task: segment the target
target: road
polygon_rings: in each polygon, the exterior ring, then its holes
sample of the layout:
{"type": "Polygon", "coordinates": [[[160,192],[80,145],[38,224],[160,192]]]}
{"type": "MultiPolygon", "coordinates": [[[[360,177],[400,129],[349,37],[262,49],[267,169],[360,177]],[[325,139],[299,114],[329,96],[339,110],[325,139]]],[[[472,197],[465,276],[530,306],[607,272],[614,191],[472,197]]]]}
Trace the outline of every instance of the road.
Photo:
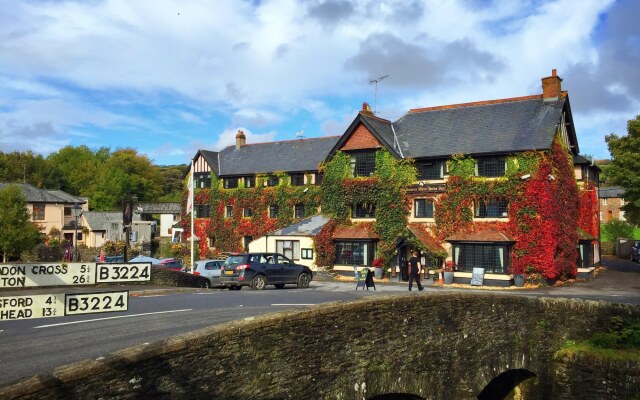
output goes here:
{"type": "MultiPolygon", "coordinates": [[[[231,291],[219,289],[203,289],[186,292],[170,292],[158,295],[130,296],[128,312],[10,321],[0,321],[0,363],[3,372],[0,376],[0,386],[23,378],[49,371],[56,367],[86,359],[95,359],[117,350],[131,346],[154,342],[174,335],[230,321],[277,311],[296,309],[333,301],[351,301],[362,297],[407,293],[406,284],[378,284],[376,291],[354,290],[354,283],[323,281],[313,281],[309,289],[287,288],[280,290],[270,287],[263,291],[253,291],[247,288],[240,291],[231,291]]],[[[575,298],[633,304],[640,304],[640,265],[621,260],[608,260],[608,270],[593,281],[578,282],[568,286],[526,290],[493,291],[466,289],[441,289],[427,286],[424,292],[411,292],[417,296],[428,295],[445,291],[484,294],[500,294],[575,298]]]]}

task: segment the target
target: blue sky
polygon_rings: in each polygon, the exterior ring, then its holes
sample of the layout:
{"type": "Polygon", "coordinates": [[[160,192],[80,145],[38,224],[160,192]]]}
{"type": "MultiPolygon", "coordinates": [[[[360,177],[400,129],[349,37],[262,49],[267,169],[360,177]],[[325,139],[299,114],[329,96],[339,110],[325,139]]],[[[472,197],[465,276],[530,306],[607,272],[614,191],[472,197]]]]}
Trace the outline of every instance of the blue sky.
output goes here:
{"type": "Polygon", "coordinates": [[[640,113],[640,26],[635,19],[640,15],[640,2],[632,0],[570,0],[545,1],[415,0],[349,0],[181,1],[149,0],[36,1],[0,0],[0,148],[3,152],[30,151],[47,155],[67,145],[112,148],[133,147],[160,165],[188,163],[198,149],[217,150],[233,143],[237,129],[245,130],[248,143],[293,139],[301,130],[306,138],[342,134],[366,100],[374,106],[374,86],[369,81],[388,74],[378,85],[376,108],[379,117],[395,120],[412,108],[530,95],[541,93],[540,79],[556,68],[570,97],[581,153],[601,158],[609,157],[603,136],[612,132],[626,134],[626,122],[640,113]]]}

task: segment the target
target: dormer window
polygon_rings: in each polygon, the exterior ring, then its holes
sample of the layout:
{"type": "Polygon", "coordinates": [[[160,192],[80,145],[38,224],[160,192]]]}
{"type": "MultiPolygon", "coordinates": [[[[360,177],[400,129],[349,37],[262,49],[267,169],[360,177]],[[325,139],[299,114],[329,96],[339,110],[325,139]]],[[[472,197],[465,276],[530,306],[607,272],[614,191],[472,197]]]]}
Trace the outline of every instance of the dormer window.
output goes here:
{"type": "Polygon", "coordinates": [[[245,188],[251,188],[255,187],[255,177],[253,176],[246,176],[248,177],[244,177],[244,180],[245,188]]]}
{"type": "Polygon", "coordinates": [[[376,155],[374,151],[370,151],[366,152],[351,153],[350,165],[353,178],[354,177],[365,177],[372,176],[375,171],[375,155],[376,155]]]}
{"type": "Polygon", "coordinates": [[[268,177],[267,182],[266,182],[268,187],[273,187],[278,186],[279,182],[279,177],[277,176],[273,176],[273,175],[268,177]]]}
{"type": "Polygon", "coordinates": [[[505,157],[488,157],[484,158],[479,158],[476,163],[476,176],[485,177],[497,177],[504,176],[506,171],[506,161],[505,157]]]}

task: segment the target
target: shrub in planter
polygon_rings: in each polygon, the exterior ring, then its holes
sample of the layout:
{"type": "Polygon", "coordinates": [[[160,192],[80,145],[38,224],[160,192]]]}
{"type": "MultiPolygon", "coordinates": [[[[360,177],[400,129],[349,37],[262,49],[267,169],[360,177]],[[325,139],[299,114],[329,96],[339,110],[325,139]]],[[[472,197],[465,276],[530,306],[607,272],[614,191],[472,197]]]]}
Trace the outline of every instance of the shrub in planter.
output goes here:
{"type": "Polygon", "coordinates": [[[383,259],[381,258],[377,258],[373,260],[372,264],[375,268],[374,270],[374,274],[375,278],[379,279],[382,278],[383,272],[383,259]]]}
{"type": "Polygon", "coordinates": [[[452,284],[454,280],[454,274],[455,264],[451,261],[447,261],[445,262],[444,271],[444,283],[447,284],[452,284]]]}

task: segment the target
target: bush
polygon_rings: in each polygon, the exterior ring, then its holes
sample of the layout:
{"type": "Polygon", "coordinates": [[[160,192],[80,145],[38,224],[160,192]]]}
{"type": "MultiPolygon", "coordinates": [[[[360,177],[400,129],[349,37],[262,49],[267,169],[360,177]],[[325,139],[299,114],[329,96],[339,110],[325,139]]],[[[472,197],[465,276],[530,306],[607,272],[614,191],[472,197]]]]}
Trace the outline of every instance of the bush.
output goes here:
{"type": "Polygon", "coordinates": [[[606,236],[610,241],[615,242],[616,239],[621,238],[632,238],[634,234],[634,227],[625,221],[621,221],[617,219],[613,219],[603,225],[603,236],[606,236]]]}

